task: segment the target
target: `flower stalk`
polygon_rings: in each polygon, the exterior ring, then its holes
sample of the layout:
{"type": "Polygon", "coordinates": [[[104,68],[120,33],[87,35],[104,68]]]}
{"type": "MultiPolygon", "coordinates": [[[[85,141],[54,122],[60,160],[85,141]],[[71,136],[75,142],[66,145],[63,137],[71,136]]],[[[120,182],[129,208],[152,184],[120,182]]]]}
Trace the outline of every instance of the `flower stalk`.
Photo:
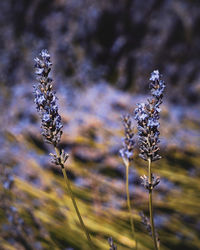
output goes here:
{"type": "Polygon", "coordinates": [[[42,134],[46,142],[50,144],[54,147],[56,154],[49,153],[52,157],[52,163],[53,163],[61,167],[61,168],[68,192],[70,196],[81,226],[86,236],[91,249],[95,249],[90,237],[89,233],[84,223],[80,213],[72,191],[70,183],[64,165],[67,160],[69,156],[63,149],[61,150],[58,149],[58,145],[60,141],[62,134],[62,130],[63,126],[61,121],[61,117],[58,112],[57,100],[52,84],[53,80],[49,76],[51,69],[52,64],[50,58],[50,56],[47,50],[42,50],[40,54],[40,58],[35,58],[35,66],[36,70],[35,72],[37,76],[38,85],[34,87],[34,91],[35,97],[34,101],[36,105],[36,108],[40,115],[42,121],[41,126],[42,130],[42,134]]]}
{"type": "Polygon", "coordinates": [[[150,221],[151,225],[152,237],[154,242],[154,246],[156,250],[158,250],[157,241],[156,236],[154,223],[153,210],[153,203],[152,199],[153,191],[152,181],[151,164],[151,160],[149,157],[148,161],[148,165],[149,181],[149,207],[150,221]]]}
{"type": "MultiPolygon", "coordinates": [[[[70,196],[75,210],[77,215],[83,231],[84,231],[85,234],[91,249],[94,249],[93,243],[92,242],[88,231],[85,225],[81,215],[80,213],[75,199],[71,188],[70,182],[67,175],[65,168],[63,163],[61,161],[60,165],[63,175],[67,188],[67,190],[70,196]]],[[[62,158],[59,150],[56,146],[55,148],[56,154],[58,159],[62,158]]]]}
{"type": "Polygon", "coordinates": [[[137,250],[137,239],[135,229],[134,222],[132,214],[132,210],[131,206],[129,188],[129,172],[130,164],[133,159],[133,153],[135,141],[134,140],[134,135],[132,125],[132,123],[129,115],[125,115],[122,119],[122,120],[124,127],[125,134],[125,138],[123,138],[123,147],[120,151],[121,156],[123,160],[124,164],[126,168],[126,187],[127,205],[129,213],[129,217],[130,221],[131,229],[135,243],[135,249],[137,250]]]}
{"type": "Polygon", "coordinates": [[[128,162],[126,165],[126,189],[127,201],[127,205],[129,212],[130,221],[132,233],[134,238],[135,238],[135,249],[137,250],[137,241],[136,234],[135,230],[134,223],[132,215],[130,199],[129,188],[129,168],[130,164],[128,162]]]}
{"type": "Polygon", "coordinates": [[[155,228],[153,214],[153,203],[152,199],[153,193],[153,189],[158,185],[160,181],[159,177],[154,177],[151,170],[151,165],[152,161],[156,161],[162,158],[159,154],[159,147],[158,145],[160,141],[159,136],[160,135],[159,128],[160,125],[159,120],[160,116],[159,114],[161,110],[160,106],[162,103],[163,94],[165,87],[165,83],[161,80],[161,76],[158,70],[154,70],[151,74],[149,88],[150,86],[152,97],[146,101],[148,103],[140,103],[136,105],[138,106],[135,110],[135,118],[138,124],[139,146],[140,153],[139,155],[143,160],[148,161],[148,176],[141,176],[142,183],[149,193],[149,203],[150,225],[150,232],[149,229],[149,223],[146,217],[144,221],[148,230],[151,235],[153,239],[155,250],[159,250],[159,240],[155,228]]]}

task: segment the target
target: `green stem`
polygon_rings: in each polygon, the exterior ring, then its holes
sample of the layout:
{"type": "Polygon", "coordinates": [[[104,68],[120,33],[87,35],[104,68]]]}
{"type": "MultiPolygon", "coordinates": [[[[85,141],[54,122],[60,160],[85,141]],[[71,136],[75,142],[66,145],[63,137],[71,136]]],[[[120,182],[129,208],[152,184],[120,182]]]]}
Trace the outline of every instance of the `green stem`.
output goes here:
{"type": "MultiPolygon", "coordinates": [[[[85,234],[89,243],[91,249],[95,249],[90,237],[89,233],[84,223],[80,213],[75,199],[71,188],[70,182],[67,175],[66,171],[63,164],[60,164],[62,171],[65,182],[67,186],[67,189],[69,193],[74,207],[80,223],[83,231],[84,231],[85,234]]],[[[58,148],[56,147],[55,146],[55,150],[58,158],[59,156],[60,158],[60,152],[58,148]]]]}
{"type": "Polygon", "coordinates": [[[135,249],[137,250],[137,240],[135,230],[134,223],[131,211],[131,205],[130,201],[129,186],[129,161],[125,163],[126,167],[126,188],[127,200],[127,204],[129,212],[130,220],[131,228],[133,236],[133,237],[135,240],[135,249]]]}
{"type": "Polygon", "coordinates": [[[155,231],[154,221],[153,214],[153,210],[152,195],[153,190],[152,185],[152,180],[151,165],[151,160],[149,157],[148,162],[148,166],[149,182],[150,187],[149,190],[149,206],[150,220],[151,224],[152,236],[154,242],[154,246],[156,250],[158,250],[157,241],[155,231]]]}

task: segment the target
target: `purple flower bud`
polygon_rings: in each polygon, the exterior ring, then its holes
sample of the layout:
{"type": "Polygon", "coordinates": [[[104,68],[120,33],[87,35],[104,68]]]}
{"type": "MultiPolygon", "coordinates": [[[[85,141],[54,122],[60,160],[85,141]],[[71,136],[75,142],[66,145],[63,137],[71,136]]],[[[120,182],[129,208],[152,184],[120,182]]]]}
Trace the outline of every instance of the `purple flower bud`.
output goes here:
{"type": "Polygon", "coordinates": [[[47,123],[51,121],[51,118],[49,114],[44,114],[42,118],[42,122],[43,121],[47,123]]]}
{"type": "Polygon", "coordinates": [[[152,81],[156,81],[157,80],[158,82],[160,75],[158,70],[154,70],[151,74],[151,76],[149,80],[152,81]]]}
{"type": "Polygon", "coordinates": [[[37,68],[35,72],[37,75],[41,75],[43,73],[44,69],[42,68],[37,68]]]}
{"type": "Polygon", "coordinates": [[[153,118],[150,118],[147,123],[147,126],[152,128],[156,127],[159,128],[160,123],[158,122],[159,121],[153,118]]]}
{"type": "Polygon", "coordinates": [[[45,95],[40,95],[37,100],[38,105],[39,105],[43,106],[46,100],[44,96],[45,95]]]}
{"type": "Polygon", "coordinates": [[[166,86],[165,86],[164,82],[160,79],[161,77],[158,70],[156,70],[152,72],[151,75],[150,79],[151,83],[150,84],[151,92],[153,96],[159,99],[160,98],[162,98],[163,93],[166,86]]]}

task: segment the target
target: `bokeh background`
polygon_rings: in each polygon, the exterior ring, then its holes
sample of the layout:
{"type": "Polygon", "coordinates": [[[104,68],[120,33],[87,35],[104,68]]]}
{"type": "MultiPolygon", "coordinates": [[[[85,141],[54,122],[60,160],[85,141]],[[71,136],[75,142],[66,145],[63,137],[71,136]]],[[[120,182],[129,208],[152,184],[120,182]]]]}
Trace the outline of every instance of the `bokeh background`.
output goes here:
{"type": "MultiPolygon", "coordinates": [[[[109,249],[107,238],[112,236],[119,250],[133,248],[134,244],[131,234],[126,204],[125,183],[125,169],[118,152],[122,146],[123,128],[120,117],[128,111],[132,116],[137,103],[145,100],[149,94],[149,75],[155,69],[159,69],[167,86],[161,117],[161,160],[153,164],[153,172],[161,177],[161,182],[155,191],[154,200],[155,224],[160,237],[162,250],[195,250],[200,249],[200,111],[199,103],[200,87],[200,2],[196,0],[150,0],[146,1],[136,0],[50,0],[1,0],[0,5],[0,116],[0,249],[7,250],[16,249],[20,250],[27,249],[90,249],[80,227],[70,199],[66,192],[60,169],[51,164],[49,154],[54,149],[44,143],[41,135],[40,120],[35,109],[32,86],[36,83],[33,66],[33,60],[44,47],[50,52],[53,63],[52,74],[57,95],[64,128],[61,145],[71,155],[66,165],[72,183],[72,187],[85,222],[91,234],[97,249],[109,249]]],[[[148,213],[148,194],[141,185],[140,175],[147,174],[147,167],[145,162],[138,158],[138,149],[130,170],[130,190],[134,216],[139,242],[139,250],[153,249],[153,242],[141,223],[140,212],[148,213]]]]}

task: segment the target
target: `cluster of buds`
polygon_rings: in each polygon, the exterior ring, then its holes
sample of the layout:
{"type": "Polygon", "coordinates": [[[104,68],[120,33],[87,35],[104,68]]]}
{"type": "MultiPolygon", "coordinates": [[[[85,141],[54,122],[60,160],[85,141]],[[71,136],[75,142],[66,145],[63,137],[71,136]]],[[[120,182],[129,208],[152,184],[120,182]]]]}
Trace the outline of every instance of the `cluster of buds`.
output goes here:
{"type": "Polygon", "coordinates": [[[144,176],[140,176],[141,180],[142,178],[142,183],[141,183],[147,190],[151,190],[155,187],[160,183],[160,179],[159,177],[155,177],[152,173],[151,183],[150,184],[149,179],[145,174],[144,176]]]}
{"type": "Polygon", "coordinates": [[[123,138],[123,147],[120,151],[121,156],[125,163],[129,162],[133,160],[134,148],[135,143],[133,129],[131,119],[129,115],[124,115],[122,118],[122,120],[124,127],[125,138],[123,138]]]}
{"type": "Polygon", "coordinates": [[[56,165],[64,166],[64,164],[67,160],[69,156],[67,153],[65,153],[63,149],[60,151],[60,153],[58,157],[57,154],[50,153],[50,156],[52,156],[52,158],[51,162],[56,165]]]}
{"type": "Polygon", "coordinates": [[[44,137],[46,142],[50,143],[56,147],[60,141],[62,133],[62,128],[61,117],[58,113],[57,98],[54,91],[52,89],[52,80],[49,76],[51,69],[52,64],[50,58],[50,56],[47,50],[42,50],[40,54],[40,58],[35,58],[35,68],[36,68],[35,72],[37,76],[37,81],[40,83],[36,86],[34,86],[34,90],[35,97],[34,101],[37,109],[40,114],[42,122],[41,126],[43,130],[42,134],[44,137]]]}
{"type": "Polygon", "coordinates": [[[159,121],[160,115],[159,117],[160,110],[161,112],[160,106],[162,103],[163,93],[165,88],[165,84],[162,80],[158,70],[152,72],[150,79],[150,86],[152,97],[151,99],[148,99],[148,103],[141,103],[136,105],[138,106],[135,110],[135,118],[138,124],[139,143],[140,155],[139,155],[142,159],[147,160],[155,161],[160,159],[161,157],[158,152],[159,150],[158,143],[160,142],[159,137],[160,134],[158,129],[160,125],[159,121]]]}

